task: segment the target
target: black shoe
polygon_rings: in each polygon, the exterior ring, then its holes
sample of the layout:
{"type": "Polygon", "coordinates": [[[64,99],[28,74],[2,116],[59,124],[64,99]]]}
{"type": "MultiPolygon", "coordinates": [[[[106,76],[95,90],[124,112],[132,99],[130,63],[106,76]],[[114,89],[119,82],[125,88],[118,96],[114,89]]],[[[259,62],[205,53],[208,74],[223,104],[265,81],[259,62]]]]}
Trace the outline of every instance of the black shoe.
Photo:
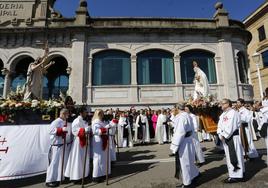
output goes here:
{"type": "Polygon", "coordinates": [[[172,153],[173,154],[169,154],[169,157],[174,157],[176,155],[172,153]]]}
{"type": "Polygon", "coordinates": [[[203,163],[197,163],[196,166],[200,168],[200,167],[204,165],[204,161],[203,163]]]}
{"type": "Polygon", "coordinates": [[[199,171],[199,174],[191,181],[196,181],[197,179],[201,177],[201,173],[199,171]]]}
{"type": "Polygon", "coordinates": [[[96,183],[100,183],[104,182],[104,178],[94,178],[93,177],[92,182],[96,183]]]}
{"type": "Polygon", "coordinates": [[[242,181],[242,179],[238,178],[228,178],[223,181],[225,183],[237,183],[242,181]]]}
{"type": "Polygon", "coordinates": [[[49,182],[51,183],[46,183],[46,186],[49,187],[59,187],[60,183],[58,182],[49,182]]]}
{"type": "Polygon", "coordinates": [[[75,180],[73,183],[76,185],[81,185],[82,183],[82,179],[78,179],[80,180],[75,180]]]}
{"type": "Polygon", "coordinates": [[[249,158],[249,162],[254,162],[256,159],[257,158],[249,158]]]}
{"type": "Polygon", "coordinates": [[[181,184],[181,185],[176,186],[176,188],[194,188],[194,186],[192,184],[188,185],[181,184]]]}

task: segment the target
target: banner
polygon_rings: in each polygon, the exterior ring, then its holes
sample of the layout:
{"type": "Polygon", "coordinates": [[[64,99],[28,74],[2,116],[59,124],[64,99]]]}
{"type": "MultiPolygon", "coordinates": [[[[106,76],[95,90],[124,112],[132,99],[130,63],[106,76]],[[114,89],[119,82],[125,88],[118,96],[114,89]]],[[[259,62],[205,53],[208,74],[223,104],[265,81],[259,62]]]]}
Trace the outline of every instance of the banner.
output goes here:
{"type": "Polygon", "coordinates": [[[0,126],[0,180],[7,180],[24,178],[46,173],[46,171],[48,164],[48,153],[50,144],[48,131],[49,125],[11,125],[7,126],[0,126]]]}

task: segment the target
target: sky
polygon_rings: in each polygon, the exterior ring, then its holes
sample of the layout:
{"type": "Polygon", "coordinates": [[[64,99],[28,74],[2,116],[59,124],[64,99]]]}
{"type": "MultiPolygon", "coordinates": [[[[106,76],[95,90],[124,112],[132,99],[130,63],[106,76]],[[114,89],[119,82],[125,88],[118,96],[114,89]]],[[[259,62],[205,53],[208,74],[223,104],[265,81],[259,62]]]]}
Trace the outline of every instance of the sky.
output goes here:
{"type": "MultiPolygon", "coordinates": [[[[88,5],[89,13],[91,17],[166,17],[189,18],[212,18],[215,11],[214,5],[219,1],[216,0],[88,0],[88,5]]],[[[229,13],[229,18],[242,21],[262,4],[266,0],[223,0],[221,1],[224,5],[224,7],[229,13]]],[[[79,4],[79,0],[57,0],[55,5],[55,9],[61,12],[64,17],[73,17],[77,8],[79,4]]]]}

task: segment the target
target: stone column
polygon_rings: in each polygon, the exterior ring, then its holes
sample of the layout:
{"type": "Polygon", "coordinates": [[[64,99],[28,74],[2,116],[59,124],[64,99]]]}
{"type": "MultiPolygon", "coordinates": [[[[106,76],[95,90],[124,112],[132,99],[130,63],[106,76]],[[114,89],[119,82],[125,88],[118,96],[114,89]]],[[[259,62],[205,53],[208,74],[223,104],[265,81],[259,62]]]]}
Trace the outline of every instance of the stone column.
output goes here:
{"type": "Polygon", "coordinates": [[[69,79],[71,83],[70,88],[70,94],[74,100],[78,104],[82,104],[86,101],[84,101],[85,93],[85,81],[84,77],[85,73],[86,70],[84,69],[86,60],[85,59],[85,47],[85,42],[86,38],[84,33],[78,33],[76,34],[75,34],[72,40],[72,67],[75,67],[72,69],[72,73],[69,79]]]}
{"type": "Polygon", "coordinates": [[[87,103],[90,104],[93,102],[92,99],[92,61],[93,61],[92,57],[89,57],[88,60],[88,72],[87,77],[88,75],[87,91],[87,103]]]}
{"type": "Polygon", "coordinates": [[[225,97],[224,91],[224,87],[221,86],[224,85],[224,75],[222,69],[222,64],[221,57],[217,56],[214,57],[216,72],[217,84],[218,86],[216,90],[216,96],[218,100],[219,100],[225,97]]]}
{"type": "Polygon", "coordinates": [[[138,94],[137,77],[137,57],[136,55],[132,55],[131,58],[131,87],[130,91],[131,101],[135,102],[136,104],[139,100],[138,98],[138,94]]]}
{"type": "Polygon", "coordinates": [[[238,57],[236,56],[234,57],[235,61],[235,70],[237,74],[237,80],[238,82],[236,83],[241,84],[240,75],[238,63],[238,57]]]}
{"type": "Polygon", "coordinates": [[[178,85],[182,84],[181,77],[181,73],[180,58],[182,58],[178,55],[176,55],[176,57],[175,55],[173,59],[174,61],[174,65],[175,77],[175,81],[176,85],[178,85]]]}
{"type": "Polygon", "coordinates": [[[220,54],[222,59],[222,63],[221,70],[222,70],[225,96],[223,96],[232,100],[237,100],[238,96],[238,87],[236,67],[236,63],[235,63],[233,50],[232,43],[223,39],[220,39],[218,45],[219,52],[220,54]]]}
{"type": "Polygon", "coordinates": [[[132,55],[131,58],[131,84],[132,86],[136,86],[137,84],[137,57],[136,55],[132,55]]]}
{"type": "Polygon", "coordinates": [[[11,83],[11,73],[8,69],[4,68],[2,71],[2,74],[5,75],[4,87],[3,92],[3,98],[7,98],[8,95],[10,91],[11,83]]]}
{"type": "Polygon", "coordinates": [[[184,95],[182,83],[181,78],[181,71],[180,60],[181,56],[177,55],[176,55],[173,57],[174,65],[175,80],[176,90],[175,97],[179,100],[180,100],[184,99],[184,95]]]}

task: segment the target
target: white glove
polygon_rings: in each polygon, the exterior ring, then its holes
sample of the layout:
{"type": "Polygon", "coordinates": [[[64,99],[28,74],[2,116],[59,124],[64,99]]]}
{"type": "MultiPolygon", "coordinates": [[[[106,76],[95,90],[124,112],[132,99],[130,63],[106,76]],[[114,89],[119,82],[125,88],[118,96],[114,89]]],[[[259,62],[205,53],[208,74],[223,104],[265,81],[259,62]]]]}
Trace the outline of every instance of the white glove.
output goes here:
{"type": "Polygon", "coordinates": [[[89,133],[91,131],[90,127],[86,127],[85,130],[86,133],[89,133]]]}
{"type": "Polygon", "coordinates": [[[67,127],[63,127],[62,130],[63,132],[68,133],[68,128],[67,127]]]}

